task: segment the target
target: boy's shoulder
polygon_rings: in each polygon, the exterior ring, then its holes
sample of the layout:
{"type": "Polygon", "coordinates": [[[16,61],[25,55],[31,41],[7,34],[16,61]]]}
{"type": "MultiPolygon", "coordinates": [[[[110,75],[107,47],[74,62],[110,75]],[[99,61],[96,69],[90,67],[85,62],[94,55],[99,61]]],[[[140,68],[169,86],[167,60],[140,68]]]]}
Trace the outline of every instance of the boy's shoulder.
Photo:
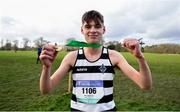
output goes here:
{"type": "Polygon", "coordinates": [[[120,62],[123,58],[123,55],[119,52],[114,50],[110,50],[109,48],[109,56],[111,61],[113,65],[115,65],[120,62]]]}
{"type": "Polygon", "coordinates": [[[67,52],[69,53],[64,57],[63,62],[65,62],[71,66],[71,68],[74,64],[76,60],[78,51],[77,49],[76,51],[67,52]]]}
{"type": "Polygon", "coordinates": [[[64,57],[68,59],[70,60],[68,61],[72,61],[75,60],[77,58],[78,50],[76,50],[74,51],[68,52],[66,56],[64,57]]]}
{"type": "Polygon", "coordinates": [[[117,55],[121,54],[121,53],[115,50],[108,49],[109,56],[110,55],[117,55]]]}

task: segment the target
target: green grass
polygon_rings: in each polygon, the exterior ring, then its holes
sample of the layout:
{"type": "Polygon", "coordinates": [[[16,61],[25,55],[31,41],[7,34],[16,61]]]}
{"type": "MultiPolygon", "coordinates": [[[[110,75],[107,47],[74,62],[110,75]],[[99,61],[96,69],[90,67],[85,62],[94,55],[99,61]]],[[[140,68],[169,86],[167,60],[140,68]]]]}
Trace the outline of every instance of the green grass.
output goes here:
{"type": "MultiPolygon", "coordinates": [[[[67,90],[68,77],[64,78],[51,94],[47,95],[41,95],[39,91],[39,80],[41,69],[41,65],[36,63],[36,51],[18,51],[16,54],[12,51],[0,51],[0,110],[7,111],[9,110],[14,111],[19,110],[17,111],[31,110],[29,111],[39,110],[43,111],[48,110],[70,110],[70,102],[71,94],[66,94],[67,90]]],[[[165,111],[169,110],[172,111],[176,110],[180,110],[180,55],[176,54],[161,54],[145,53],[145,56],[150,66],[152,72],[153,82],[153,89],[150,91],[142,91],[130,80],[126,76],[122,75],[121,71],[117,70],[116,71],[114,83],[114,97],[118,110],[135,110],[158,110],[165,111]]],[[[57,69],[60,63],[66,52],[60,52],[53,66],[52,71],[53,72],[57,69]]],[[[128,61],[133,67],[138,68],[136,60],[128,53],[122,53],[128,61]]]]}

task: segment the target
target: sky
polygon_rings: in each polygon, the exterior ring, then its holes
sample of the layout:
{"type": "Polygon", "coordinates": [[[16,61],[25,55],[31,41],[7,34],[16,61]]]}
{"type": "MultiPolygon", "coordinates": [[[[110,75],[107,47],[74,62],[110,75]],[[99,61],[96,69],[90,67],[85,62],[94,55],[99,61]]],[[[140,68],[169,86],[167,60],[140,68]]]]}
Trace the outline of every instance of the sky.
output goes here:
{"type": "Polygon", "coordinates": [[[111,41],[119,41],[123,38],[142,38],[146,45],[150,45],[164,43],[173,43],[180,44],[180,0],[0,0],[0,40],[21,40],[24,38],[28,38],[32,41],[40,37],[42,37],[52,43],[64,44],[68,38],[76,38],[76,40],[84,41],[84,38],[80,31],[81,25],[81,18],[83,14],[87,11],[92,10],[97,10],[104,16],[106,31],[103,37],[106,42],[111,41]]]}

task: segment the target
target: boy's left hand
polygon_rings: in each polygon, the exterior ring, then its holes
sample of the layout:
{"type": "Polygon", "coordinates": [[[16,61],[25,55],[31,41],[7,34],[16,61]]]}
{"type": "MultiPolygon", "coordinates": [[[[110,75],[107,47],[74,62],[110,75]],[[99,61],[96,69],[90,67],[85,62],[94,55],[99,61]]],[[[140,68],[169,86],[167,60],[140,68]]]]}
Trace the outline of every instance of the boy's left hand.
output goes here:
{"type": "Polygon", "coordinates": [[[137,58],[144,58],[142,51],[141,53],[141,48],[139,44],[139,41],[136,39],[124,39],[123,44],[123,46],[137,58]]]}

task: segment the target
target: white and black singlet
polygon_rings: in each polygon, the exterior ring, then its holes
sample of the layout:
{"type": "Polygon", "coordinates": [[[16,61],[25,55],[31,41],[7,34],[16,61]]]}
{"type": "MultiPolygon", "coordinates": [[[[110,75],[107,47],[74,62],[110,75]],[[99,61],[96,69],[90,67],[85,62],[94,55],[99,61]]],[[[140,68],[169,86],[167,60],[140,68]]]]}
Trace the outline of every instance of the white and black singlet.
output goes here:
{"type": "Polygon", "coordinates": [[[114,73],[114,68],[110,60],[107,48],[103,47],[101,55],[98,59],[94,61],[90,61],[85,57],[83,47],[78,50],[77,58],[72,72],[73,82],[73,89],[71,103],[71,110],[74,111],[87,111],[91,112],[108,111],[115,111],[116,109],[115,104],[113,98],[113,80],[115,72],[114,73]]]}

